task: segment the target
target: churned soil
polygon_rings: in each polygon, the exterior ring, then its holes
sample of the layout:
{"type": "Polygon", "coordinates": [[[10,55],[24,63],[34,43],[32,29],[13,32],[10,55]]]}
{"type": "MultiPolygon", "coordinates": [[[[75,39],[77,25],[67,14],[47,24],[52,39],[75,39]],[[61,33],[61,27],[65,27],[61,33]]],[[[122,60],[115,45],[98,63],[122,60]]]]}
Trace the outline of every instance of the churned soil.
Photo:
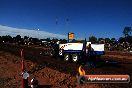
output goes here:
{"type": "MultiPolygon", "coordinates": [[[[76,80],[76,76],[74,76],[69,73],[70,74],[64,73],[63,73],[55,69],[50,68],[45,65],[41,64],[42,65],[38,65],[38,64],[28,60],[24,60],[25,67],[28,72],[29,72],[30,76],[28,79],[29,83],[29,87],[30,85],[30,81],[33,77],[37,77],[36,78],[39,82],[39,86],[42,88],[51,88],[49,87],[54,88],[73,88],[77,87],[75,88],[85,87],[89,86],[89,88],[98,87],[96,88],[101,88],[94,84],[81,85],[77,84],[76,80]]],[[[0,79],[0,88],[20,88],[22,87],[21,83],[22,85],[22,81],[21,72],[22,74],[21,67],[21,58],[11,54],[12,53],[3,52],[5,51],[0,51],[0,76],[1,74],[0,79]]]]}
{"type": "MultiPolygon", "coordinates": [[[[78,69],[80,65],[78,64],[73,63],[69,62],[65,62],[60,58],[55,58],[47,56],[44,56],[39,54],[39,50],[26,47],[9,47],[5,46],[7,47],[0,47],[1,51],[0,52],[0,88],[21,88],[22,81],[21,72],[22,74],[21,67],[20,49],[23,48],[24,48],[24,62],[25,68],[28,72],[30,76],[28,79],[29,83],[29,87],[30,85],[30,80],[35,76],[39,83],[39,88],[132,88],[132,82],[126,83],[120,84],[122,83],[105,83],[107,84],[100,83],[102,84],[93,83],[79,84],[77,83],[77,79],[78,69]]],[[[102,62],[96,66],[83,66],[85,71],[86,71],[86,75],[93,74],[101,75],[102,74],[110,75],[123,74],[132,76],[132,59],[131,53],[128,57],[124,57],[127,55],[125,53],[121,54],[121,51],[118,55],[118,52],[113,53],[108,52],[106,55],[101,58],[100,58],[99,62],[102,62]],[[110,60],[119,62],[116,64],[104,64],[105,61],[112,61],[110,60]]]]}

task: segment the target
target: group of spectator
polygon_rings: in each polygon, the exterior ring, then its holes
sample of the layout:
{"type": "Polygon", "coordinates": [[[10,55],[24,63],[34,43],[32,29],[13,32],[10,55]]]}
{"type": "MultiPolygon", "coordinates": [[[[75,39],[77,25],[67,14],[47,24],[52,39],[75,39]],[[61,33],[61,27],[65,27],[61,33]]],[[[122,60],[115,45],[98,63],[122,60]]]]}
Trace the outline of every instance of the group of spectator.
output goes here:
{"type": "Polygon", "coordinates": [[[115,42],[111,43],[105,43],[105,50],[112,51],[122,51],[131,52],[132,50],[132,43],[126,42],[121,42],[123,43],[118,42],[115,42]]]}

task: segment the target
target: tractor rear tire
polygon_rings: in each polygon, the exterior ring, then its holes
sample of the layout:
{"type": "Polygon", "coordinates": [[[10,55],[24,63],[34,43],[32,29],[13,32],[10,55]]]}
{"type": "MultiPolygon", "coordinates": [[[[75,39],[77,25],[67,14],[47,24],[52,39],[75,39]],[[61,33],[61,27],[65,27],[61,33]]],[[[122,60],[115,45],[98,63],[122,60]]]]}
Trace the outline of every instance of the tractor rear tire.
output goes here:
{"type": "Polygon", "coordinates": [[[76,63],[79,61],[79,55],[77,54],[72,54],[72,60],[75,64],[76,63]]]}
{"type": "Polygon", "coordinates": [[[64,56],[64,61],[67,62],[70,60],[70,55],[67,53],[65,53],[64,56]]]}

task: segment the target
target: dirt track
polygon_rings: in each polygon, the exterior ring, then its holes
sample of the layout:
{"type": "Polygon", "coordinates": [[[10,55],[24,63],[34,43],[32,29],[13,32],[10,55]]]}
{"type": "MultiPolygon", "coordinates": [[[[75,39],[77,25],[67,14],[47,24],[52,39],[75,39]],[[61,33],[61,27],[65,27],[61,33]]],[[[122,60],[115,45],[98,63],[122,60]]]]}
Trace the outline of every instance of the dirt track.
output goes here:
{"type": "MultiPolygon", "coordinates": [[[[78,88],[82,87],[85,88],[125,88],[132,88],[132,84],[131,82],[127,84],[85,84],[81,85],[77,84],[76,79],[76,74],[78,73],[78,69],[79,65],[71,63],[66,63],[58,58],[53,58],[46,56],[39,55],[39,50],[26,47],[21,47],[13,46],[7,47],[9,46],[3,47],[5,46],[2,46],[0,47],[2,51],[0,51],[0,75],[1,75],[0,79],[1,79],[0,83],[0,87],[4,88],[17,88],[21,87],[21,75],[20,77],[21,71],[21,62],[19,55],[20,57],[20,49],[23,48],[24,48],[25,64],[27,70],[29,71],[30,75],[29,80],[34,76],[39,80],[39,84],[45,88],[46,87],[61,88],[69,88],[69,87],[73,88],[77,87],[78,88]],[[7,53],[7,51],[10,52],[12,53],[7,53]],[[16,55],[18,56],[15,56],[16,55]],[[3,86],[4,84],[4,87],[3,86]]],[[[96,67],[95,68],[91,68],[87,66],[84,67],[86,74],[127,74],[131,76],[132,76],[132,59],[123,59],[121,60],[114,58],[111,59],[108,55],[103,58],[103,59],[108,60],[115,60],[122,62],[119,64],[114,65],[104,64],[100,64],[96,67]],[[130,63],[125,63],[128,62],[130,63]]],[[[132,57],[132,56],[129,56],[129,58],[132,57]]],[[[118,54],[117,56],[119,56],[118,54]]]]}

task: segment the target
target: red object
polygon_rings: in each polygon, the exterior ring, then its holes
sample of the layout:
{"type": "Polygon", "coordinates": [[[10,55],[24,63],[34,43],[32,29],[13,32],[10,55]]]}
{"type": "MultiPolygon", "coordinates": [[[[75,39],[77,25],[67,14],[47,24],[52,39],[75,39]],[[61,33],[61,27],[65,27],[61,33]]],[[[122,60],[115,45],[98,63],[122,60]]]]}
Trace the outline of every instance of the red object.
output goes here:
{"type": "Polygon", "coordinates": [[[23,79],[24,67],[23,54],[23,48],[21,51],[21,62],[22,74],[22,88],[24,88],[24,79],[23,79]]]}
{"type": "Polygon", "coordinates": [[[22,74],[24,71],[24,61],[22,59],[22,74]]]}
{"type": "Polygon", "coordinates": [[[22,67],[22,88],[25,88],[24,85],[25,87],[23,75],[24,71],[24,63],[23,58],[21,63],[22,67]]]}
{"type": "Polygon", "coordinates": [[[28,79],[29,75],[25,70],[24,62],[23,49],[21,51],[21,63],[22,75],[22,88],[28,88],[28,79]]]}
{"type": "Polygon", "coordinates": [[[23,48],[21,51],[21,58],[23,55],[23,48]]]}
{"type": "Polygon", "coordinates": [[[23,48],[21,51],[21,56],[22,64],[21,62],[22,66],[22,72],[24,72],[24,64],[23,53],[23,48]]]}
{"type": "Polygon", "coordinates": [[[22,88],[24,88],[24,83],[23,74],[22,77],[22,88]]]}

